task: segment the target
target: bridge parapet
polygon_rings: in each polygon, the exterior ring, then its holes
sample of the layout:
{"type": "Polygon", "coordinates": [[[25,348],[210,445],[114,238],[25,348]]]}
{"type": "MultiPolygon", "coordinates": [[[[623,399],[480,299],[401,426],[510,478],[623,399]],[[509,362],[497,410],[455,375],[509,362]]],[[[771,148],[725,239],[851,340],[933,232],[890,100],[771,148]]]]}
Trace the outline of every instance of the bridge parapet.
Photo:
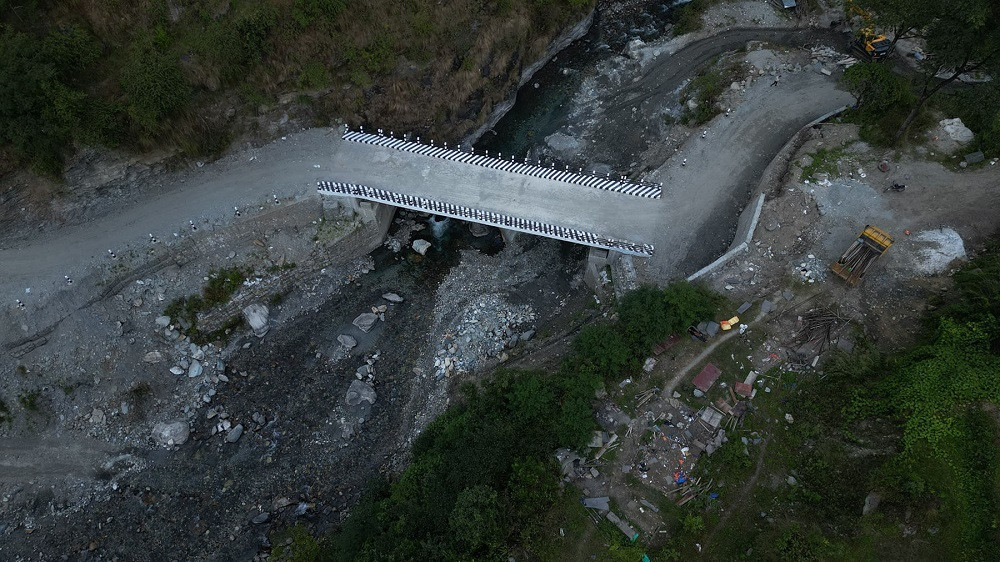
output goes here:
{"type": "Polygon", "coordinates": [[[360,131],[351,131],[345,127],[344,140],[369,144],[427,156],[519,174],[630,195],[655,199],[661,198],[663,184],[630,181],[623,177],[618,179],[607,176],[592,175],[536,165],[509,160],[452,148],[420,143],[383,135],[380,129],[378,135],[360,131]]]}

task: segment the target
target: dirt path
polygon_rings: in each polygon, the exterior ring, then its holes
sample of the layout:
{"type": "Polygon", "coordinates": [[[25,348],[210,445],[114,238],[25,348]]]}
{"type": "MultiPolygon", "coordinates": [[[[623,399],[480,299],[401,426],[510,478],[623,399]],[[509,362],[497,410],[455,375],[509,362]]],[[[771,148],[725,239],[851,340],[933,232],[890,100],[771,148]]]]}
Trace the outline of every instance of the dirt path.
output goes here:
{"type": "MultiPolygon", "coordinates": [[[[677,371],[673,377],[666,385],[664,389],[661,393],[662,396],[667,396],[674,391],[678,384],[683,380],[684,376],[710,356],[718,346],[724,343],[739,334],[739,329],[734,329],[719,337],[686,365],[677,371]]],[[[764,317],[764,313],[758,313],[754,320],[745,323],[749,326],[759,321],[764,317]]]]}
{"type": "Polygon", "coordinates": [[[702,552],[706,552],[718,530],[724,527],[730,518],[744,509],[750,501],[749,496],[755,486],[763,468],[766,455],[766,451],[770,438],[768,436],[761,444],[757,465],[753,474],[746,482],[737,493],[738,500],[720,518],[719,522],[707,536],[704,542],[702,552]]]}

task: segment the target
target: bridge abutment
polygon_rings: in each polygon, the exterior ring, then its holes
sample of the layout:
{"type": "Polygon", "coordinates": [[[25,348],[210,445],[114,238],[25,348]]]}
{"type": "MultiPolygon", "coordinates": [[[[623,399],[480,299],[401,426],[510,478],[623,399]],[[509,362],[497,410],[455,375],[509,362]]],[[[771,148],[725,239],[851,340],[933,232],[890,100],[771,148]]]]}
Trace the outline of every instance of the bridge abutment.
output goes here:
{"type": "Polygon", "coordinates": [[[365,200],[352,197],[323,197],[323,209],[347,216],[357,215],[364,223],[375,223],[377,240],[371,241],[376,248],[384,240],[395,214],[397,206],[365,200]]]}
{"type": "Polygon", "coordinates": [[[600,290],[603,285],[601,275],[601,271],[610,264],[618,257],[618,253],[603,248],[589,247],[587,262],[585,267],[584,280],[587,286],[594,290],[600,290]]]}

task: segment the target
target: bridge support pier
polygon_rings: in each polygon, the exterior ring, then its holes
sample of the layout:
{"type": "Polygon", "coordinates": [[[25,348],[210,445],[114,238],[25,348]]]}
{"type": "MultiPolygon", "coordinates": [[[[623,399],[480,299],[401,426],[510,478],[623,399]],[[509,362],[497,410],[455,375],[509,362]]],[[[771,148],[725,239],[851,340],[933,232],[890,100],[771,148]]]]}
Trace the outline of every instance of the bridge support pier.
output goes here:
{"type": "Polygon", "coordinates": [[[517,238],[520,233],[519,231],[501,228],[499,228],[501,235],[505,245],[509,245],[513,243],[517,238]]]}
{"type": "Polygon", "coordinates": [[[607,249],[591,247],[589,249],[587,262],[585,267],[584,280],[588,287],[596,291],[603,291],[602,286],[601,271],[617,259],[618,253],[607,249]]]}

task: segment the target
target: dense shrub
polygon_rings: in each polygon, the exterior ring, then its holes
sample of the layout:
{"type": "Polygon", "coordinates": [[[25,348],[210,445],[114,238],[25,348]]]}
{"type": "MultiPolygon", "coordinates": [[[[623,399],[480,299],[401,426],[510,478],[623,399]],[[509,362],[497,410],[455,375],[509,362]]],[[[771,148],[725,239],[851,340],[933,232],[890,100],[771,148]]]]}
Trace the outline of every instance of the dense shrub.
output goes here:
{"type": "Polygon", "coordinates": [[[128,113],[141,135],[152,136],[162,132],[166,118],[185,107],[192,93],[192,89],[181,71],[176,54],[158,48],[154,41],[149,41],[136,45],[131,51],[121,73],[121,87],[126,96],[128,113]]]}
{"type": "Polygon", "coordinates": [[[52,175],[61,174],[64,153],[74,136],[100,140],[110,135],[117,123],[109,106],[98,101],[75,86],[75,76],[90,67],[101,53],[99,47],[92,37],[78,27],[69,27],[62,31],[51,32],[40,41],[0,24],[0,145],[10,145],[20,157],[31,163],[37,171],[52,175]]]}

